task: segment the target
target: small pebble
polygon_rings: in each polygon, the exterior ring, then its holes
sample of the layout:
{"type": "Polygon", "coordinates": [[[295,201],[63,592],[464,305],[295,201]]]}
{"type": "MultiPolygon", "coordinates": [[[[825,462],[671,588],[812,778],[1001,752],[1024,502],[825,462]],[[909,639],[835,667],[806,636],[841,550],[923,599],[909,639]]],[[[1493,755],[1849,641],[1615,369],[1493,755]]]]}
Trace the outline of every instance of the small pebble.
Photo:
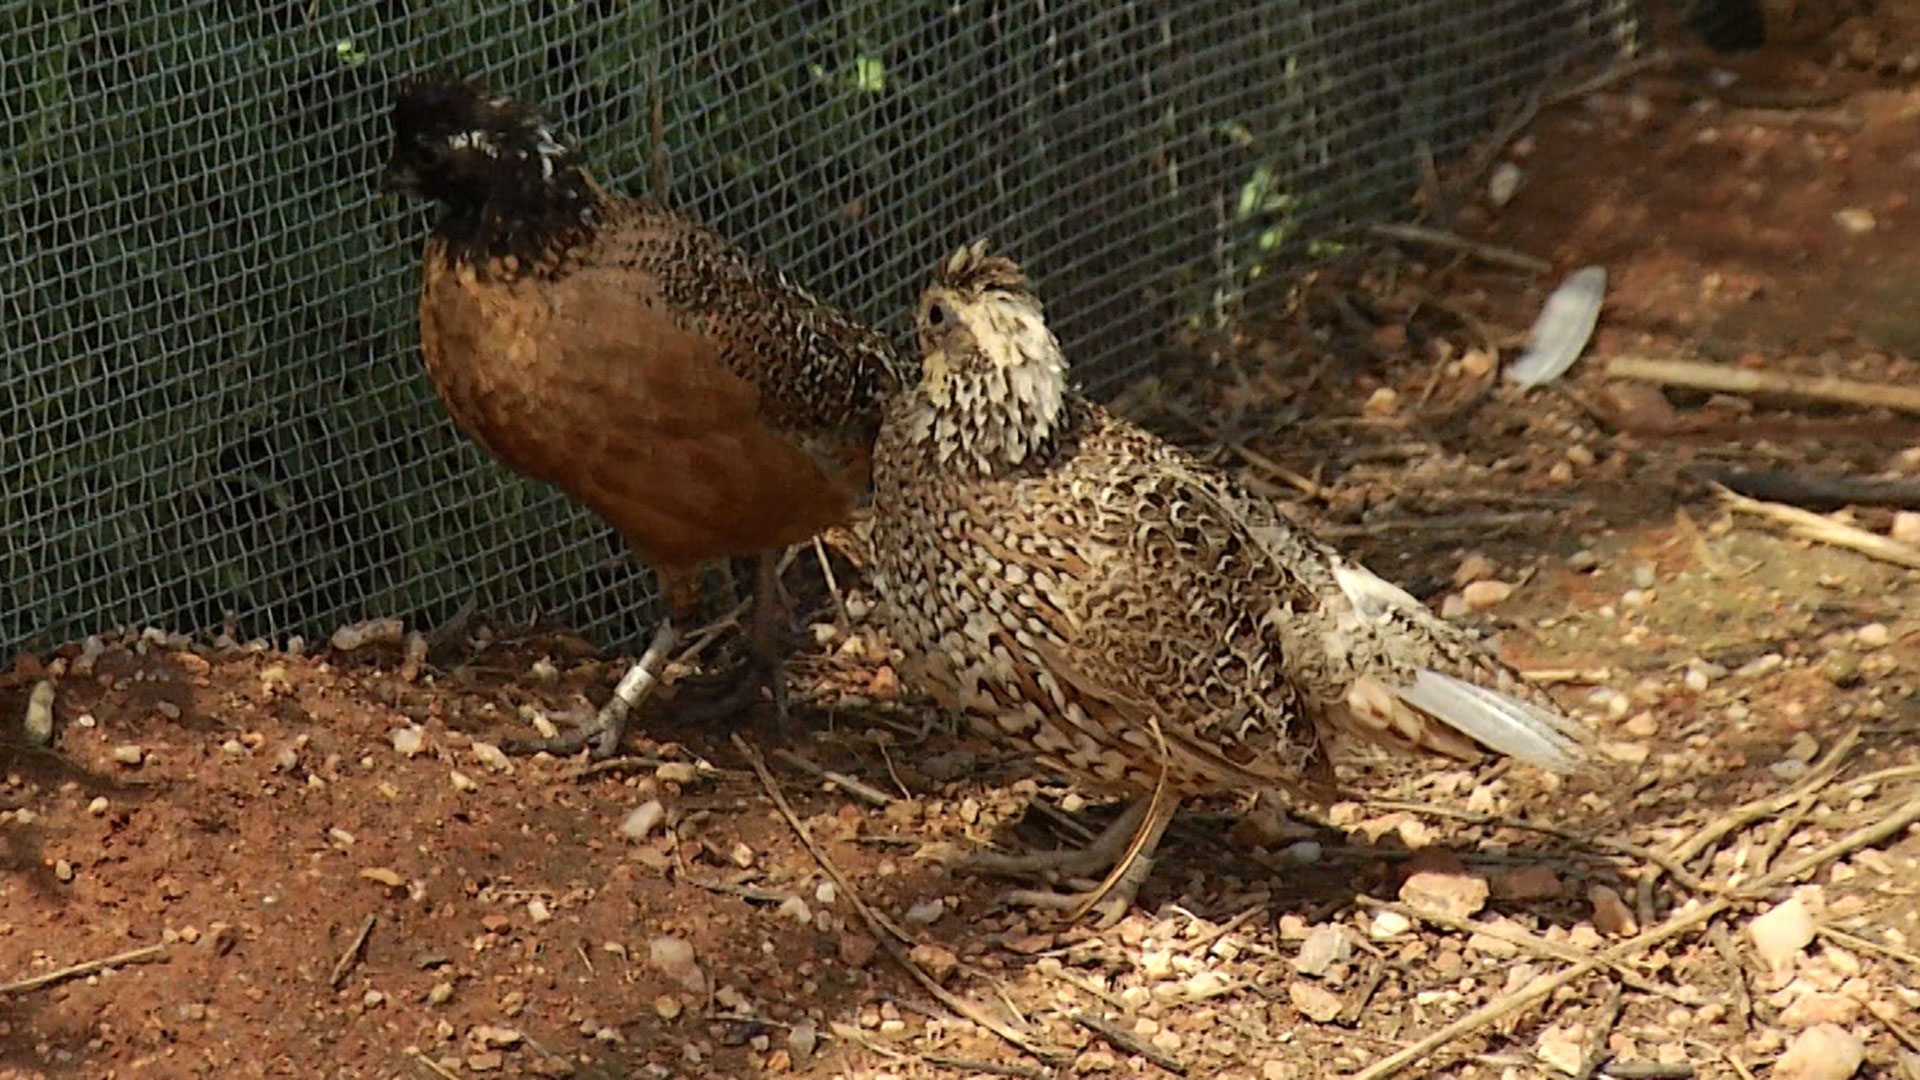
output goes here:
{"type": "Polygon", "coordinates": [[[49,745],[53,740],[55,725],[54,707],[56,696],[54,684],[46,679],[35,684],[29,696],[22,727],[28,745],[39,746],[49,745]]]}
{"type": "Polygon", "coordinates": [[[1749,922],[1748,932],[1761,959],[1777,971],[1789,965],[1815,937],[1814,918],[1800,897],[1797,895],[1774,906],[1749,922]]]}
{"type": "Polygon", "coordinates": [[[1319,984],[1302,980],[1295,980],[1288,985],[1289,1000],[1298,1011],[1312,1021],[1323,1024],[1333,1021],[1343,1011],[1344,1003],[1340,997],[1319,984]]]}
{"type": "Polygon", "coordinates": [[[1877,220],[1872,211],[1864,208],[1844,208],[1834,213],[1833,220],[1845,231],[1854,235],[1860,235],[1871,232],[1876,228],[1877,220]]]}
{"type": "Polygon", "coordinates": [[[416,725],[394,729],[389,736],[394,749],[403,756],[412,757],[420,753],[424,746],[424,729],[416,725]]]}
{"type": "Polygon", "coordinates": [[[469,792],[476,789],[477,785],[473,779],[458,769],[449,771],[449,781],[454,790],[458,792],[469,792]]]}
{"type": "Polygon", "coordinates": [[[452,998],[454,991],[453,984],[443,981],[436,984],[430,988],[426,998],[428,1004],[433,1005],[444,1004],[452,998]]]}
{"type": "Polygon", "coordinates": [[[1652,712],[1644,710],[1628,718],[1623,725],[1624,730],[1629,734],[1639,738],[1651,738],[1659,733],[1659,724],[1652,712]]]}
{"type": "Polygon", "coordinates": [[[910,925],[929,925],[939,920],[945,913],[944,901],[940,897],[913,905],[904,913],[903,920],[910,925]]]}
{"type": "Polygon", "coordinates": [[[1844,688],[1858,684],[1861,679],[1861,668],[1859,658],[1851,652],[1835,650],[1828,653],[1822,658],[1819,669],[1822,676],[1835,685],[1844,688]]]}
{"type": "Polygon", "coordinates": [[[1593,924],[1598,931],[1609,936],[1620,937],[1635,935],[1639,929],[1637,920],[1617,890],[1605,885],[1595,884],[1589,890],[1589,900],[1593,909],[1593,924]]]}
{"type": "Polygon", "coordinates": [[[672,936],[659,936],[649,942],[649,958],[651,965],[690,992],[703,995],[707,989],[704,973],[696,961],[693,947],[683,939],[672,936]]]}
{"type": "Polygon", "coordinates": [[[1596,569],[1600,563],[1600,559],[1596,553],[1587,549],[1582,549],[1577,551],[1567,559],[1566,564],[1568,568],[1576,572],[1587,572],[1596,569]]]}
{"type": "Polygon", "coordinates": [[[663,805],[659,799],[651,799],[628,813],[622,821],[619,831],[627,839],[636,841],[645,839],[665,821],[666,813],[663,805]]]}
{"type": "Polygon", "coordinates": [[[128,744],[114,747],[111,753],[113,760],[121,764],[131,766],[138,766],[144,762],[146,753],[143,747],[128,744]]]}
{"type": "Polygon", "coordinates": [[[75,878],[75,872],[73,866],[67,859],[55,859],[53,869],[56,879],[63,883],[69,883],[75,878]]]}
{"type": "Polygon", "coordinates": [[[1510,868],[1493,875],[1489,883],[1493,894],[1505,900],[1532,901],[1557,898],[1563,893],[1563,886],[1556,872],[1549,866],[1534,864],[1510,868]]]}
{"type": "Polygon", "coordinates": [[[1890,643],[1891,637],[1889,628],[1882,623],[1874,622],[1859,627],[1854,634],[1855,641],[1861,648],[1870,650],[1882,648],[1890,643]]]}
{"type": "Polygon", "coordinates": [[[470,746],[470,752],[477,762],[494,772],[510,772],[514,769],[511,760],[496,744],[477,741],[470,746]]]}
{"type": "Polygon", "coordinates": [[[97,796],[88,804],[87,811],[91,816],[99,817],[104,815],[109,807],[109,800],[104,796],[97,796]]]}
{"type": "Polygon", "coordinates": [[[655,777],[662,782],[684,785],[692,784],[698,777],[697,767],[689,762],[666,762],[656,768],[655,777]]]}
{"type": "Polygon", "coordinates": [[[1831,1024],[1821,1024],[1803,1031],[1776,1061],[1768,1075],[1773,1080],[1846,1080],[1858,1070],[1864,1059],[1864,1047],[1860,1040],[1844,1028],[1831,1024]]]}
{"type": "Polygon", "coordinates": [[[797,1068],[804,1068],[812,1059],[818,1044],[818,1028],[811,1020],[805,1020],[794,1025],[789,1031],[786,1043],[793,1065],[797,1068]]]}
{"type": "Polygon", "coordinates": [[[528,901],[528,911],[531,921],[536,924],[547,922],[553,917],[551,909],[543,899],[535,898],[528,901]]]}
{"type": "Polygon", "coordinates": [[[1353,944],[1341,928],[1330,924],[1319,924],[1309,931],[1294,960],[1294,966],[1301,974],[1313,977],[1324,977],[1336,965],[1344,962],[1352,956],[1353,944]]]}
{"type": "Polygon", "coordinates": [[[1897,511],[1894,516],[1889,532],[1891,539],[1910,544],[1920,543],[1920,512],[1910,511],[1897,511]]]}
{"type": "Polygon", "coordinates": [[[1462,588],[1460,595],[1466,604],[1474,610],[1485,610],[1506,601],[1513,593],[1513,586],[1505,582],[1494,580],[1481,580],[1472,582],[1462,588]]]}
{"type": "Polygon", "coordinates": [[[1377,912],[1369,928],[1369,935],[1377,940],[1392,938],[1408,932],[1412,927],[1412,922],[1408,917],[1395,911],[1385,910],[1377,912]]]}
{"type": "Polygon", "coordinates": [[[797,896],[788,896],[779,906],[778,913],[802,925],[806,925],[812,923],[813,915],[805,900],[797,896]]]}

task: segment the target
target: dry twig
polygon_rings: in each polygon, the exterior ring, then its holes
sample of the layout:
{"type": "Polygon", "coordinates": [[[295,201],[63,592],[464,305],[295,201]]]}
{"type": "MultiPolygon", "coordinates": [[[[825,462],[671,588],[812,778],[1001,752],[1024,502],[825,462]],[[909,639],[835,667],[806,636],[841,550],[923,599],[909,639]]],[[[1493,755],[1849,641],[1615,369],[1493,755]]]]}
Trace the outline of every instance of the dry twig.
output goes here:
{"type": "Polygon", "coordinates": [[[1770,395],[1812,401],[1884,408],[1920,414],[1920,389],[1825,376],[1812,376],[1732,367],[1719,364],[1622,356],[1609,359],[1605,373],[1610,377],[1715,392],[1751,395],[1770,395]]]}
{"type": "Polygon", "coordinates": [[[158,957],[169,947],[167,942],[155,944],[54,970],[0,985],[0,995],[20,994],[70,979],[88,976],[109,968],[147,961],[158,957]]]}
{"type": "Polygon", "coordinates": [[[337,989],[362,955],[372,930],[376,924],[377,916],[369,913],[358,932],[334,966],[329,978],[329,985],[337,989]]]}
{"type": "Polygon", "coordinates": [[[844,791],[879,807],[885,807],[899,800],[894,797],[853,777],[826,769],[789,750],[781,749],[774,752],[774,757],[844,791]]]}
{"type": "Polygon", "coordinates": [[[1596,954],[1553,975],[1538,977],[1518,992],[1491,1002],[1424,1038],[1350,1076],[1348,1080],[1381,1080],[1457,1039],[1476,1032],[1547,997],[1555,991],[1599,969],[1610,966],[1705,925],[1744,899],[1757,898],[1774,888],[1794,880],[1852,852],[1882,842],[1920,820],[1920,798],[1915,798],[1892,811],[1886,818],[1856,830],[1740,888],[1713,897],[1620,944],[1596,954]]]}
{"type": "Polygon", "coordinates": [[[1601,1016],[1594,1029],[1594,1044],[1584,1058],[1572,1080],[1590,1080],[1603,1064],[1607,1064],[1612,1056],[1607,1047],[1608,1039],[1619,1019],[1623,1006],[1623,994],[1620,986],[1615,984],[1601,1016]]]}
{"type": "MultiPolygon", "coordinates": [[[[1541,958],[1579,963],[1589,959],[1590,954],[1574,946],[1557,943],[1514,927],[1454,917],[1433,910],[1357,896],[1354,902],[1369,909],[1393,911],[1409,918],[1461,933],[1480,934],[1512,944],[1541,958]]],[[[1694,1004],[1679,990],[1652,982],[1624,962],[1609,965],[1620,984],[1683,1004],[1694,1004]]]]}
{"type": "Polygon", "coordinates": [[[1751,499],[1716,485],[1719,495],[1731,510],[1756,516],[1787,526],[1789,534],[1796,537],[1853,551],[1872,558],[1909,568],[1920,569],[1920,549],[1878,534],[1796,507],[1751,499]]]}
{"type": "Polygon", "coordinates": [[[1169,1072],[1182,1076],[1186,1075],[1186,1066],[1180,1060],[1150,1044],[1142,1041],[1131,1032],[1104,1018],[1082,1011],[1076,1011],[1071,1017],[1074,1022],[1094,1032],[1116,1049],[1124,1053],[1141,1057],[1169,1072]]]}
{"type": "Polygon", "coordinates": [[[881,947],[931,995],[959,1015],[993,1033],[1017,1048],[1050,1065],[1062,1064],[1067,1058],[1060,1052],[1041,1046],[987,1012],[979,1006],[950,992],[921,968],[911,957],[907,948],[912,941],[901,929],[869,906],[823,849],[817,844],[786,798],[757,749],[736,734],[732,737],[735,745],[747,759],[776,807],[804,846],[859,915],[881,947]]]}
{"type": "Polygon", "coordinates": [[[1380,223],[1369,226],[1367,231],[1378,237],[1399,242],[1418,244],[1469,255],[1490,263],[1534,274],[1546,274],[1554,268],[1549,261],[1508,248],[1477,242],[1442,229],[1412,224],[1380,223]]]}

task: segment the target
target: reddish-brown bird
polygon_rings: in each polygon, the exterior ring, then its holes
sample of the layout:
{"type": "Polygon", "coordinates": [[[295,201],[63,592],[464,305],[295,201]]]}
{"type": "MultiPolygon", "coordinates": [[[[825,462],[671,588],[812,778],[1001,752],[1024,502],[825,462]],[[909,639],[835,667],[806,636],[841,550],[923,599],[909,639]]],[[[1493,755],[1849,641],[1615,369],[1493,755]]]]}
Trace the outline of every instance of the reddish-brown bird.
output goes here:
{"type": "Polygon", "coordinates": [[[592,181],[572,144],[557,136],[534,107],[458,81],[416,80],[403,89],[393,108],[389,185],[438,201],[442,209],[427,244],[419,314],[422,349],[430,379],[458,426],[509,469],[555,486],[617,528],[659,577],[670,611],[595,721],[575,733],[522,747],[570,752],[590,743],[601,756],[617,747],[628,712],[650,693],[695,606],[702,564],[729,557],[759,557],[750,670],[784,702],[772,565],[780,551],[847,517],[867,483],[882,396],[898,385],[898,360],[887,340],[718,235],[648,202],[607,194],[592,181]]]}

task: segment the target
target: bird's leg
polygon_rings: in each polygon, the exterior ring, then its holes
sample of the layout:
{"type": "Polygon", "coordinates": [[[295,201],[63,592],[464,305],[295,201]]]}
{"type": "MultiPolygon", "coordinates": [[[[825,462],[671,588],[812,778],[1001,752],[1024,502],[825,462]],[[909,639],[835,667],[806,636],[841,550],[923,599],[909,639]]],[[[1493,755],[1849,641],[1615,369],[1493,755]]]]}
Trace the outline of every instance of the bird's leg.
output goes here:
{"type": "Polygon", "coordinates": [[[699,577],[663,569],[656,572],[669,610],[667,616],[656,629],[645,651],[627,670],[615,687],[612,695],[592,721],[548,739],[514,741],[504,748],[511,753],[549,752],[558,756],[569,756],[590,745],[594,759],[611,758],[619,748],[630,712],[650,697],[662,680],[664,669],[679,644],[683,627],[697,610],[699,577]]]}
{"type": "Polygon", "coordinates": [[[1077,891],[1063,893],[1036,889],[1015,889],[1001,896],[1003,902],[1014,905],[1079,913],[1089,909],[1101,912],[1096,926],[1104,928],[1118,921],[1132,904],[1154,865],[1153,854],[1177,808],[1179,799],[1149,795],[1138,798],[1089,844],[1082,848],[1015,856],[986,853],[976,854],[961,865],[963,870],[1007,876],[1037,877],[1046,880],[1063,879],[1077,891]],[[1110,870],[1106,880],[1097,882],[1091,878],[1103,870],[1110,870]]]}
{"type": "Polygon", "coordinates": [[[717,721],[750,707],[758,701],[762,689],[769,691],[776,713],[776,726],[783,736],[788,734],[788,709],[784,663],[791,646],[785,606],[781,603],[777,554],[761,555],[756,563],[752,613],[747,633],[747,656],[745,664],[733,676],[732,685],[712,699],[689,704],[679,712],[682,719],[692,722],[717,721]]]}

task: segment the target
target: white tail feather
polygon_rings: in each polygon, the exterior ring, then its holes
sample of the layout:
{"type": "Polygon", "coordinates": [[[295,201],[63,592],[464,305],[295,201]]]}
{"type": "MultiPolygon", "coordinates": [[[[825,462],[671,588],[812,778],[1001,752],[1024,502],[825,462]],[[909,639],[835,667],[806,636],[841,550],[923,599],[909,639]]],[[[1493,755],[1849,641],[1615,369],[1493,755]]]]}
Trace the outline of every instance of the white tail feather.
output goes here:
{"type": "Polygon", "coordinates": [[[1583,756],[1580,744],[1569,732],[1572,722],[1509,696],[1430,669],[1421,669],[1410,686],[1396,687],[1397,695],[1409,705],[1442,722],[1493,751],[1551,771],[1564,772],[1573,768],[1583,756]]]}

